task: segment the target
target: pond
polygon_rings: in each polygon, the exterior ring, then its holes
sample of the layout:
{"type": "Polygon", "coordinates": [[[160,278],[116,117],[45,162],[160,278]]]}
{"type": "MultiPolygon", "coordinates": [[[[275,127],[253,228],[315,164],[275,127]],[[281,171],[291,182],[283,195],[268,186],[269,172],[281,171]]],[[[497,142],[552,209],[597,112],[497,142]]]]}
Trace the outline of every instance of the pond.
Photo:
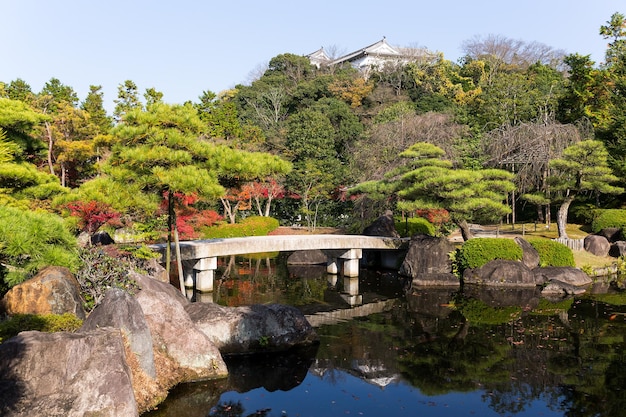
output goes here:
{"type": "Polygon", "coordinates": [[[424,289],[405,292],[405,281],[390,271],[362,271],[357,281],[327,275],[323,267],[287,268],[282,252],[278,257],[225,259],[221,261],[220,279],[211,300],[202,300],[206,295],[193,295],[197,302],[211,301],[226,305],[277,302],[294,305],[301,309],[315,326],[320,338],[320,345],[283,354],[232,357],[227,359],[230,374],[227,379],[184,384],[174,389],[166,401],[146,416],[408,416],[626,416],[626,294],[609,284],[597,284],[587,295],[559,300],[547,300],[534,290],[488,290],[466,287],[461,290],[424,289]]]}

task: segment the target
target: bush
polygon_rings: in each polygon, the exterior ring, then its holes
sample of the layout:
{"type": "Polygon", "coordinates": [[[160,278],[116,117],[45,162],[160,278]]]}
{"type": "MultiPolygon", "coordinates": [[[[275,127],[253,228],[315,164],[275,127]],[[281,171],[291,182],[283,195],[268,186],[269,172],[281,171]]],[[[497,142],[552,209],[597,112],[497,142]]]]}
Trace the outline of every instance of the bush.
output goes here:
{"type": "Polygon", "coordinates": [[[571,266],[575,266],[574,256],[572,250],[565,245],[556,241],[538,238],[531,238],[527,240],[537,251],[539,255],[539,266],[543,267],[554,266],[560,267],[571,266]]]}
{"type": "Polygon", "coordinates": [[[618,209],[604,209],[600,210],[596,210],[596,215],[591,224],[592,232],[596,233],[603,229],[611,227],[622,228],[626,227],[626,210],[618,209]]]}
{"type": "Polygon", "coordinates": [[[223,224],[202,229],[202,236],[207,239],[222,238],[228,238],[254,236],[264,236],[279,227],[279,220],[270,217],[258,216],[252,216],[242,220],[240,223],[230,224],[223,224]]]}
{"type": "Polygon", "coordinates": [[[50,314],[39,315],[25,314],[15,314],[8,319],[0,322],[0,343],[1,343],[23,331],[33,330],[45,332],[74,331],[81,327],[82,321],[71,313],[66,313],[62,315],[50,314]]]}
{"type": "Polygon", "coordinates": [[[466,268],[478,268],[495,259],[512,260],[522,260],[523,250],[512,239],[500,238],[474,238],[465,242],[459,251],[457,258],[459,272],[463,272],[466,268]]]}
{"type": "Polygon", "coordinates": [[[61,218],[50,213],[25,211],[10,207],[0,206],[0,262],[4,267],[0,269],[0,277],[9,287],[19,284],[42,268],[50,265],[67,267],[75,273],[79,265],[76,239],[70,232],[61,218]]]}
{"type": "Polygon", "coordinates": [[[148,270],[146,261],[151,258],[151,253],[147,247],[141,247],[132,253],[118,250],[114,247],[93,247],[82,249],[80,253],[82,265],[76,274],[76,278],[80,286],[82,296],[85,301],[84,306],[87,312],[92,311],[102,300],[106,291],[110,288],[119,288],[133,294],[137,288],[137,284],[130,276],[130,272],[134,270],[139,272],[149,274],[153,271],[148,270]]]}
{"type": "Polygon", "coordinates": [[[403,221],[400,220],[395,222],[395,228],[398,233],[403,237],[410,237],[419,234],[425,234],[431,236],[435,236],[436,232],[434,225],[424,218],[420,217],[413,218],[408,218],[407,220],[403,221]]]}

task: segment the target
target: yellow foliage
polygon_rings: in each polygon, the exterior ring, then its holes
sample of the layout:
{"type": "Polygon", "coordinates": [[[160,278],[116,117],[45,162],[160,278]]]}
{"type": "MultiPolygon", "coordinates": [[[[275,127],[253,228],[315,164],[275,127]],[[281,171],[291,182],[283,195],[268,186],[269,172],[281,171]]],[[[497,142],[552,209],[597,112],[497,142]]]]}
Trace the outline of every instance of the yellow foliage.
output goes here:
{"type": "Polygon", "coordinates": [[[363,78],[358,78],[351,80],[338,80],[329,85],[329,90],[337,97],[349,103],[352,108],[358,107],[362,104],[362,100],[369,94],[371,93],[374,87],[373,83],[367,81],[363,78]]]}

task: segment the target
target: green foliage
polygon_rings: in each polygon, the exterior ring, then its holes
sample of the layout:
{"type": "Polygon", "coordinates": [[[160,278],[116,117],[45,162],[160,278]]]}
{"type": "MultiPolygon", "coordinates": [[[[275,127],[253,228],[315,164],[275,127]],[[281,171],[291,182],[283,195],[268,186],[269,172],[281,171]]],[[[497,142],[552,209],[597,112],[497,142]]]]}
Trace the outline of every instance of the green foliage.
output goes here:
{"type": "Polygon", "coordinates": [[[444,150],[430,143],[417,142],[399,155],[407,161],[400,168],[387,172],[385,180],[365,183],[356,187],[357,191],[366,192],[373,197],[396,194],[399,198],[398,208],[407,211],[430,209],[444,209],[449,212],[451,220],[459,225],[468,221],[492,221],[511,211],[503,202],[507,193],[515,188],[512,182],[513,175],[505,171],[496,169],[471,170],[454,168],[452,162],[441,158],[445,155],[444,150]]]}
{"type": "Polygon", "coordinates": [[[276,229],[279,225],[279,220],[270,217],[258,216],[252,216],[242,220],[240,223],[230,224],[222,224],[217,226],[207,227],[202,230],[202,237],[207,239],[220,238],[228,238],[252,236],[264,236],[276,229]]]}
{"type": "Polygon", "coordinates": [[[527,240],[538,252],[540,259],[539,263],[541,267],[558,266],[558,267],[575,266],[574,256],[572,250],[565,245],[556,241],[538,238],[531,238],[527,240]]]}
{"type": "Polygon", "coordinates": [[[413,218],[408,218],[404,221],[400,220],[395,222],[395,228],[398,233],[403,237],[410,237],[419,234],[425,234],[431,236],[435,236],[436,232],[434,225],[430,223],[427,219],[419,217],[413,218]]]}
{"type": "Polygon", "coordinates": [[[9,286],[13,286],[33,275],[40,269],[50,265],[67,267],[75,272],[79,265],[76,241],[60,217],[46,213],[25,211],[15,208],[0,206],[0,262],[8,268],[1,276],[9,286]]]}
{"type": "Polygon", "coordinates": [[[593,233],[596,233],[603,229],[608,228],[616,227],[617,228],[622,228],[626,227],[626,210],[622,209],[598,209],[595,211],[595,215],[591,224],[591,229],[593,233]]]}
{"type": "Polygon", "coordinates": [[[72,332],[78,329],[82,326],[82,321],[71,313],[66,313],[61,315],[51,314],[38,315],[24,314],[16,314],[3,321],[0,321],[0,343],[1,343],[18,334],[19,332],[32,330],[44,332],[56,332],[65,331],[72,332]]]}
{"type": "Polygon", "coordinates": [[[146,249],[140,249],[132,252],[141,254],[139,258],[128,252],[106,253],[103,248],[95,247],[80,250],[81,267],[76,274],[76,278],[79,283],[85,304],[86,311],[90,312],[101,302],[107,290],[111,288],[119,288],[133,294],[137,288],[137,283],[129,276],[132,270],[150,274],[146,266],[146,249]]]}
{"type": "Polygon", "coordinates": [[[515,243],[512,239],[500,238],[476,238],[466,241],[460,249],[457,258],[459,272],[461,272],[468,268],[478,268],[495,259],[510,260],[522,260],[523,251],[520,246],[515,243]]]}

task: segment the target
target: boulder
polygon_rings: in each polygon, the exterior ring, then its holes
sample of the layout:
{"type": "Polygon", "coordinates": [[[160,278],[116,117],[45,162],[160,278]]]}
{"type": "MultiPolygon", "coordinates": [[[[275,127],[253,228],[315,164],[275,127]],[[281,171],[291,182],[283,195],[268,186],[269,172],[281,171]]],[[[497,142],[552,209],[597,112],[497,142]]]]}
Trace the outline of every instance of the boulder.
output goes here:
{"type": "Polygon", "coordinates": [[[584,239],[584,249],[592,254],[597,256],[604,257],[608,255],[610,249],[610,245],[609,241],[606,237],[598,235],[587,235],[584,239]]]}
{"type": "Polygon", "coordinates": [[[243,307],[225,307],[210,303],[191,303],[184,307],[194,324],[214,343],[223,354],[263,352],[287,350],[293,347],[310,345],[317,342],[318,338],[313,328],[300,311],[294,307],[276,304],[247,306],[243,307]]]}
{"type": "Polygon", "coordinates": [[[617,241],[613,243],[612,243],[610,248],[609,251],[609,256],[613,257],[617,257],[616,258],[621,256],[626,255],[626,241],[617,241]]]}
{"type": "Polygon", "coordinates": [[[610,228],[605,228],[596,233],[596,235],[602,236],[606,238],[610,243],[616,242],[620,240],[622,240],[622,235],[621,228],[617,227],[608,227],[610,228]]]}
{"type": "Polygon", "coordinates": [[[300,251],[295,251],[288,257],[287,262],[288,265],[313,265],[322,264],[326,265],[327,261],[327,257],[325,253],[321,250],[304,250],[300,251]]]}
{"type": "Polygon", "coordinates": [[[454,252],[454,246],[445,238],[434,237],[426,235],[415,235],[410,240],[409,247],[403,262],[399,270],[400,275],[408,277],[412,279],[414,285],[448,286],[453,285],[460,285],[459,279],[452,274],[452,262],[450,258],[450,252],[454,252]]]}
{"type": "Polygon", "coordinates": [[[574,267],[545,267],[534,270],[535,278],[538,285],[542,285],[551,281],[557,281],[569,284],[578,287],[588,286],[588,285],[592,284],[592,280],[586,273],[579,269],[574,267]]]}
{"type": "Polygon", "coordinates": [[[227,375],[227,368],[217,347],[194,325],[184,307],[191,303],[180,291],[170,284],[161,282],[140,274],[132,273],[132,277],[138,284],[140,288],[135,297],[142,309],[156,348],[175,363],[171,371],[179,374],[181,380],[188,380],[223,377],[227,375]]]}
{"type": "Polygon", "coordinates": [[[396,230],[392,212],[388,210],[385,214],[381,216],[363,230],[363,235],[370,236],[392,237],[399,238],[400,236],[396,230]]]}
{"type": "Polygon", "coordinates": [[[112,288],[107,291],[102,301],[90,314],[81,327],[81,331],[88,331],[103,327],[110,327],[119,328],[123,333],[128,341],[130,349],[136,356],[140,366],[144,373],[152,378],[156,378],[156,371],[155,367],[151,334],[139,303],[127,292],[118,288],[112,288]]]}
{"type": "Polygon", "coordinates": [[[99,231],[90,236],[90,242],[92,246],[103,246],[110,245],[115,243],[114,239],[105,231],[99,231]]]}
{"type": "Polygon", "coordinates": [[[131,374],[125,359],[124,343],[120,331],[112,328],[100,328],[89,332],[73,333],[66,332],[52,333],[45,333],[33,331],[23,332],[0,345],[0,415],[9,417],[28,416],[59,416],[80,417],[85,416],[136,417],[138,413],[131,380],[131,374]]]}
{"type": "Polygon", "coordinates": [[[539,267],[540,258],[539,254],[535,248],[526,240],[519,237],[515,237],[514,240],[517,245],[521,248],[523,252],[522,261],[528,268],[533,269],[539,267]]]}
{"type": "Polygon", "coordinates": [[[7,314],[57,314],[72,313],[83,320],[86,316],[80,292],[80,286],[70,270],[64,267],[51,266],[43,269],[34,277],[10,289],[2,300],[2,305],[7,314]]]}
{"type": "Polygon", "coordinates": [[[535,277],[532,270],[522,262],[498,259],[491,261],[484,265],[476,269],[468,268],[463,273],[463,282],[467,284],[475,284],[493,286],[532,287],[536,285],[535,281],[535,277]]]}

